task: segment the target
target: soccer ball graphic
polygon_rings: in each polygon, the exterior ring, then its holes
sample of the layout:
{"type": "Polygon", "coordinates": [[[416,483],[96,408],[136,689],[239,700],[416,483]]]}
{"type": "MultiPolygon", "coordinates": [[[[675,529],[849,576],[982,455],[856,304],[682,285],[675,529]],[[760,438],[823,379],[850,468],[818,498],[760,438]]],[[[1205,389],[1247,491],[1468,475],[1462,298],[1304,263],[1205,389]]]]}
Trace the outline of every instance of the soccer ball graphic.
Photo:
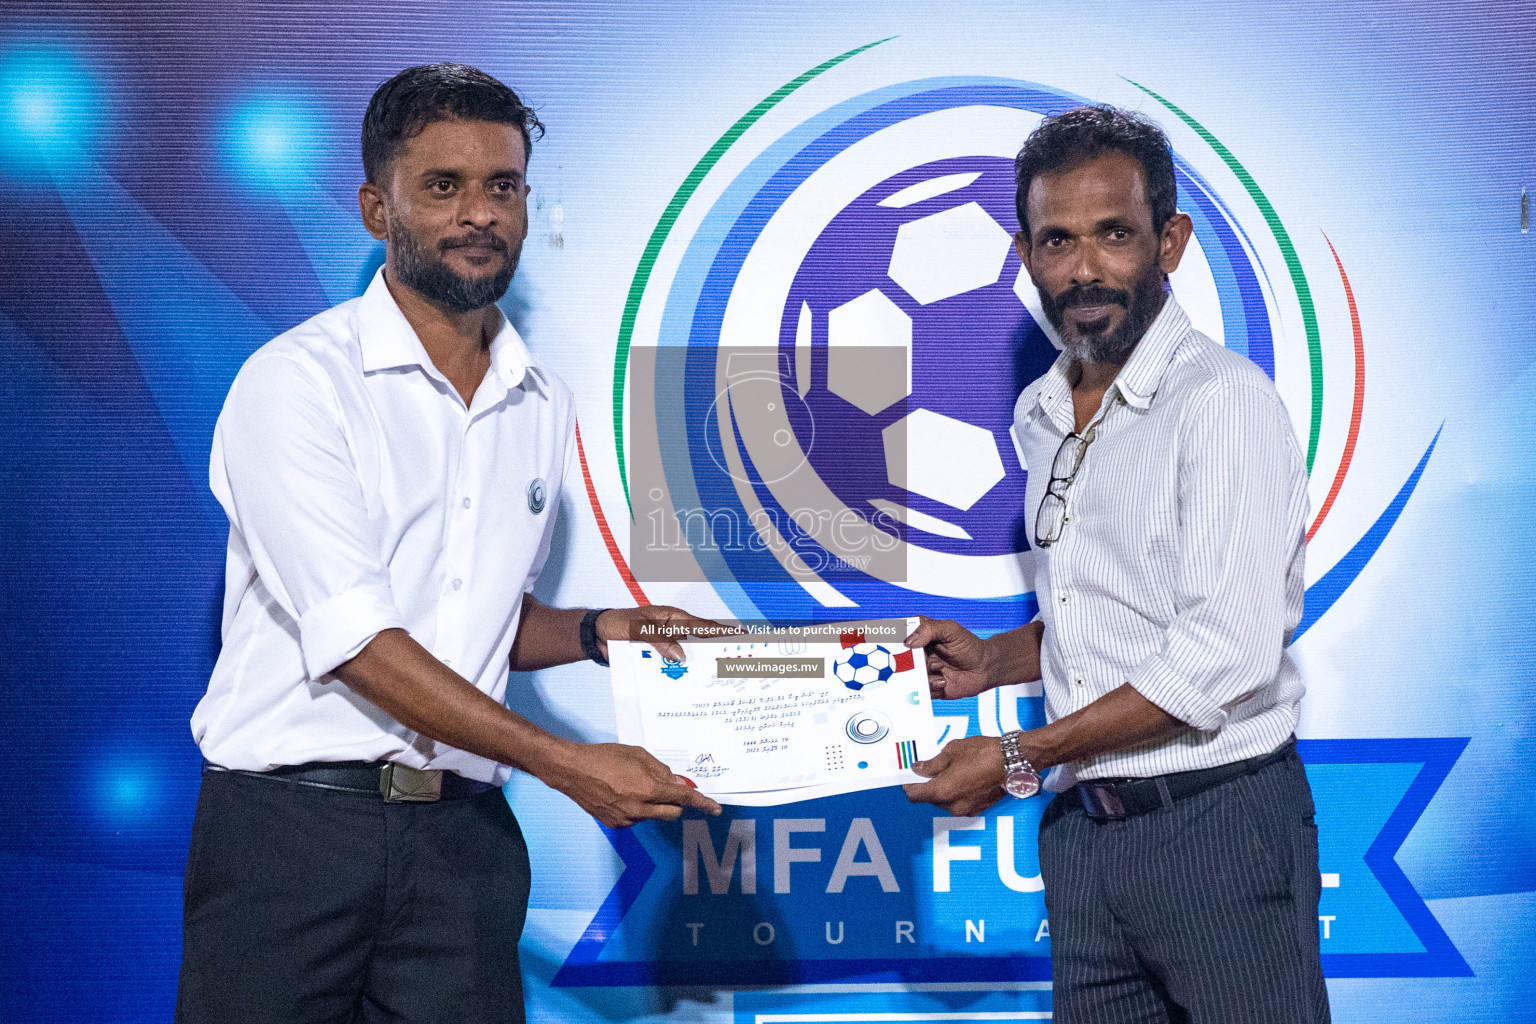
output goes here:
{"type": "Polygon", "coordinates": [[[869,643],[860,643],[841,651],[834,659],[833,675],[849,689],[858,690],[883,684],[896,673],[893,653],[881,645],[869,643]]]}
{"type": "Polygon", "coordinates": [[[815,445],[808,457],[819,476],[849,508],[885,513],[904,523],[909,543],[970,556],[1018,551],[1024,480],[1007,435],[1015,398],[1024,385],[1047,368],[1057,351],[1029,311],[1036,294],[1012,246],[1012,162],[996,157],[963,157],[926,164],[895,174],[840,211],[822,231],[796,272],[779,337],[785,349],[812,341],[813,360],[795,382],[815,421],[815,445]]]}
{"type": "MultiPolygon", "coordinates": [[[[1039,86],[989,79],[972,85],[913,83],[901,99],[885,87],[825,111],[834,129],[818,115],[757,154],[711,205],[683,250],[675,273],[653,276],[645,294],[661,303],[653,363],[639,361],[632,373],[647,433],[635,438],[658,485],[635,488],[633,522],[679,523],[707,578],[729,580],[720,596],[747,617],[818,621],[830,608],[846,619],[895,618],[910,614],[914,594],[970,603],[947,610],[985,628],[1011,628],[1032,603],[1032,518],[1025,506],[1025,473],[1010,435],[1016,399],[1059,356],[1036,291],[1010,241],[1017,224],[1012,154],[1045,112],[1076,106],[1078,99],[1039,86]]],[[[1196,229],[1171,285],[1199,330],[1241,350],[1249,338],[1259,366],[1270,362],[1269,308],[1236,225],[1203,183],[1175,165],[1196,229]],[[1236,274],[1238,308],[1225,309],[1215,274],[1236,274]]]]}

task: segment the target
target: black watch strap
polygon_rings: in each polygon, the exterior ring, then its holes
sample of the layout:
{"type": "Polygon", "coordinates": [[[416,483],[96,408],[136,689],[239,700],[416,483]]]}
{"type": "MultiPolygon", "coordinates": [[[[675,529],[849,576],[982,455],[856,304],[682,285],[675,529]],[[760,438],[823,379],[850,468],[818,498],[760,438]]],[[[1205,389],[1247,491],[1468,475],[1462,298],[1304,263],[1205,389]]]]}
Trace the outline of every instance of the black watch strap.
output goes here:
{"type": "Polygon", "coordinates": [[[585,657],[605,667],[609,664],[598,641],[596,623],[599,616],[608,609],[589,609],[584,615],[581,621],[579,631],[580,644],[585,657]]]}

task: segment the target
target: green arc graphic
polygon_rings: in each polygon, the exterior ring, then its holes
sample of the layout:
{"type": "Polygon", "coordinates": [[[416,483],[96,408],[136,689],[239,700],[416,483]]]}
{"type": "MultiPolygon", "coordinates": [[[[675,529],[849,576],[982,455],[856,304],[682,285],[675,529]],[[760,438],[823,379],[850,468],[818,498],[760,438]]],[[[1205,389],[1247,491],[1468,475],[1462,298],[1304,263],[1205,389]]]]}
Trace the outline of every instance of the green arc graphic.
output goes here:
{"type": "Polygon", "coordinates": [[[633,515],[625,465],[623,422],[623,404],[628,355],[639,306],[661,248],[682,210],[705,177],[734,142],[771,109],[793,92],[816,77],[855,56],[896,37],[892,36],[849,50],[801,74],[766,97],[740,118],[712,145],[689,173],[668,204],[647,242],[630,288],[622,316],[616,352],[613,394],[614,432],[619,472],[627,504],[633,515]]]}
{"type": "Polygon", "coordinates": [[[1308,284],[1295,248],[1272,205],[1249,173],[1230,151],[1205,128],[1184,111],[1163,97],[1137,82],[1125,79],[1132,85],[1141,90],[1172,112],[1201,137],[1224,162],[1242,184],[1264,218],[1282,254],[1297,294],[1308,345],[1311,380],[1311,412],[1306,461],[1307,471],[1311,473],[1319,440],[1323,401],[1322,357],[1318,324],[1308,284]]]}

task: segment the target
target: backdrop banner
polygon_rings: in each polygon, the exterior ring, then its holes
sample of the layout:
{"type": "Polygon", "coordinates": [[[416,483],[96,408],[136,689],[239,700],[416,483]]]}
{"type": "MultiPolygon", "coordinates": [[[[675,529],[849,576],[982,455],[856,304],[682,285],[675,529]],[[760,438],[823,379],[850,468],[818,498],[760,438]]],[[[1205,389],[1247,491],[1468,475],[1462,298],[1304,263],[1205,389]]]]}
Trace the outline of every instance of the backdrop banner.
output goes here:
{"type": "MultiPolygon", "coordinates": [[[[405,66],[448,58],[482,67],[515,88],[549,127],[530,161],[530,233],[504,311],[579,403],[579,477],[564,487],[555,547],[536,594],[563,607],[669,602],[712,617],[782,624],[942,616],[987,635],[1026,622],[1036,612],[1023,465],[1009,433],[1015,397],[1058,351],[1016,252],[1012,157],[1040,118],[1094,101],[1136,109],[1165,127],[1194,237],[1170,286],[1198,329],[1261,367],[1284,398],[1311,477],[1305,612],[1294,647],[1306,684],[1299,744],[1317,800],[1323,894],[1317,927],[1338,1022],[1536,1021],[1536,825],[1531,667],[1536,657],[1535,251],[1525,187],[1536,187],[1536,7],[1511,3],[1346,5],[1211,3],[726,5],[715,3],[162,3],[152,5],[10,4],[0,32],[0,614],[4,630],[0,924],[9,948],[0,1012],[9,1021],[168,1019],[179,965],[181,881],[201,763],[187,724],[217,655],[227,523],[207,484],[211,430],[235,371],[261,343],[360,291],[383,258],[357,216],[360,117],[376,85],[405,66]]],[[[1022,1021],[1050,1017],[1050,933],[1034,841],[1043,801],[1006,799],[980,818],[952,819],[892,788],[609,831],[538,782],[516,775],[505,791],[527,834],[535,880],[521,953],[532,1022],[1022,1021]]],[[[605,742],[616,730],[606,671],[587,663],[512,678],[509,705],[559,735],[605,742]]],[[[943,740],[1044,724],[1039,683],[934,705],[943,740]]]]}

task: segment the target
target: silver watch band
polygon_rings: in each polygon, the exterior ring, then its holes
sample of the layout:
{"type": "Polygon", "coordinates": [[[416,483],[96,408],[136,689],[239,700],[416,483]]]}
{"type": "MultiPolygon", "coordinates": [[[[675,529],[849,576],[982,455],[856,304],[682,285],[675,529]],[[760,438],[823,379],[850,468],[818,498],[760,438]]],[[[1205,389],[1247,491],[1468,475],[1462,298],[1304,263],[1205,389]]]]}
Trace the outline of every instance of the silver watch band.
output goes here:
{"type": "Polygon", "coordinates": [[[1019,741],[1022,735],[1022,731],[1015,731],[1004,734],[1001,738],[1002,751],[1006,773],[1027,769],[1033,771],[1033,766],[1022,754],[1019,748],[1019,741]]]}

